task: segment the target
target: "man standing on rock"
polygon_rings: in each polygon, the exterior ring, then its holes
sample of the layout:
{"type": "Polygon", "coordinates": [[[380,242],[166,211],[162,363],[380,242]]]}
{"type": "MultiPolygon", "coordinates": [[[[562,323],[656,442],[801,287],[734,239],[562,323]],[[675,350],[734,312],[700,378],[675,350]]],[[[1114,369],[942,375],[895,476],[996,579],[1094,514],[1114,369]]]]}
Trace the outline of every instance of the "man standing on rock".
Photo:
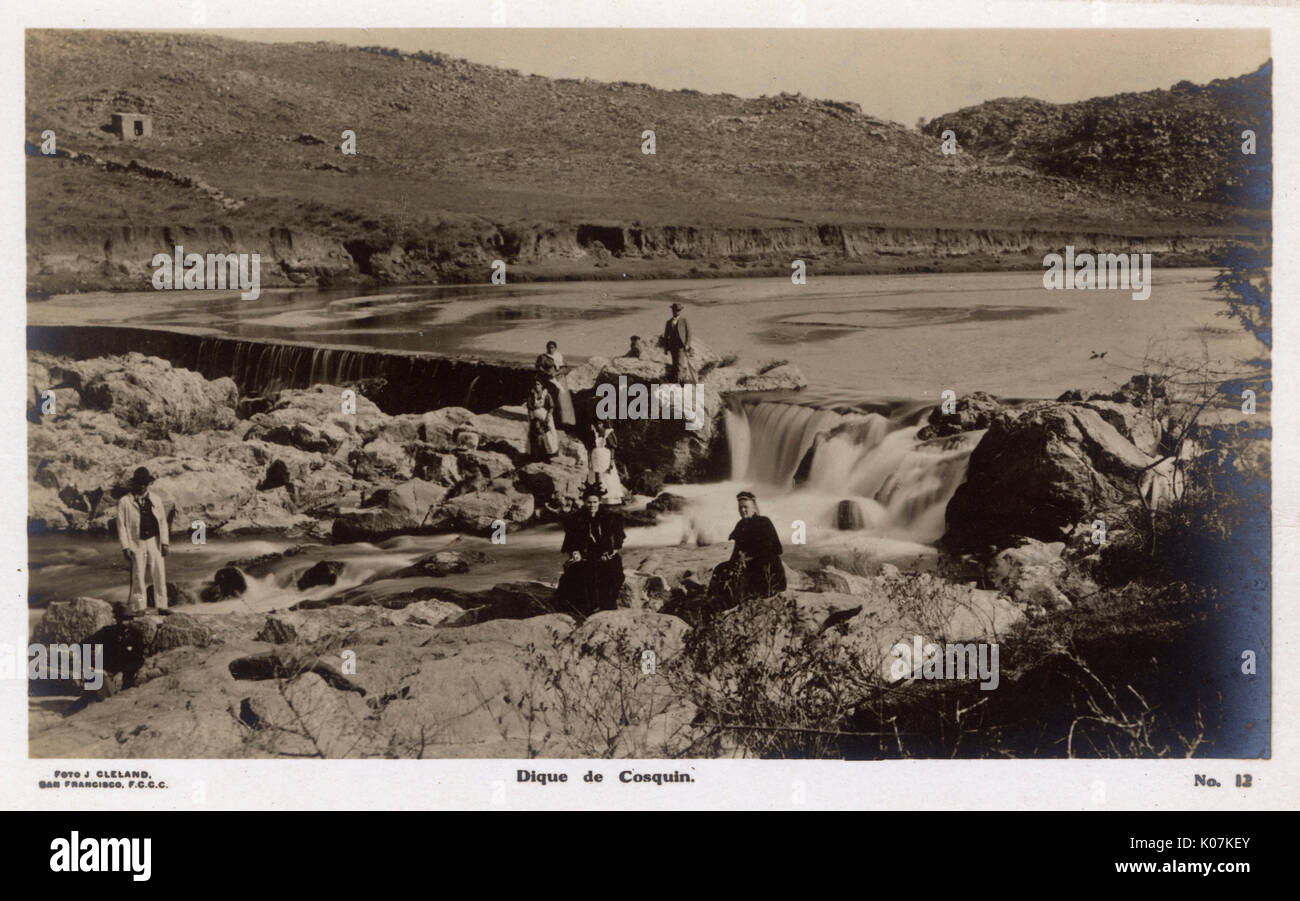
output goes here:
{"type": "Polygon", "coordinates": [[[164,558],[168,554],[170,537],[164,504],[148,491],[155,477],[143,466],[136,469],[131,479],[129,492],[120,499],[117,510],[117,529],[122,552],[131,569],[131,582],[127,608],[133,612],[143,611],[147,604],[147,583],[153,585],[156,609],[162,610],[168,608],[168,601],[164,558]]]}
{"type": "Polygon", "coordinates": [[[582,497],[583,505],[565,524],[565,536],[561,552],[569,555],[556,592],[556,600],[560,606],[560,612],[573,612],[584,618],[600,610],[616,610],[618,595],[624,580],[620,551],[625,539],[624,527],[620,516],[601,505],[605,493],[599,483],[590,483],[583,487],[582,497]]]}
{"type": "Polygon", "coordinates": [[[679,303],[673,303],[671,307],[672,315],[665,325],[662,341],[663,347],[671,354],[673,371],[671,381],[681,384],[696,383],[696,376],[690,358],[691,342],[688,321],[679,314],[685,308],[679,303]]]}

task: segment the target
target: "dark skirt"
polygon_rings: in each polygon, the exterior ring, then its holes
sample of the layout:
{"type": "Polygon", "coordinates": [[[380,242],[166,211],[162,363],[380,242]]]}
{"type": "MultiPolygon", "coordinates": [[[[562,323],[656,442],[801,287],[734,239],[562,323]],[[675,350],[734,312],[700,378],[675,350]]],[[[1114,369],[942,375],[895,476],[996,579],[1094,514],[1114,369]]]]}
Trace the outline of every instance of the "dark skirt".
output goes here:
{"type": "Polygon", "coordinates": [[[786,590],[787,584],[783,565],[779,556],[745,560],[734,558],[719,564],[713,571],[709,592],[711,598],[729,607],[751,598],[769,597],[786,590]]]}
{"type": "Polygon", "coordinates": [[[618,595],[625,579],[620,555],[615,555],[611,560],[586,560],[568,563],[561,576],[555,596],[559,612],[585,617],[600,610],[617,610],[618,595]]]}

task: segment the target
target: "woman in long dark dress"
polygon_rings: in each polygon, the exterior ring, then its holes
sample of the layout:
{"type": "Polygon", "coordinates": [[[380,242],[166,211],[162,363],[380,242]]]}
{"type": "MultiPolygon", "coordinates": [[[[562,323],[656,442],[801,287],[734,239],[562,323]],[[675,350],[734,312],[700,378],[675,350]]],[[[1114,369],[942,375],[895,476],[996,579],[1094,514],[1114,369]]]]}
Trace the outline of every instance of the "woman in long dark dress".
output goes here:
{"type": "Polygon", "coordinates": [[[600,610],[616,610],[618,595],[624,580],[620,551],[625,539],[621,517],[601,504],[604,492],[598,483],[586,485],[583,490],[583,506],[565,522],[565,536],[561,551],[568,556],[555,596],[561,612],[570,612],[585,617],[600,610]]]}
{"type": "Polygon", "coordinates": [[[787,585],[781,557],[783,549],[775,528],[770,519],[759,514],[756,496],[749,492],[742,492],[737,495],[738,511],[741,517],[729,537],[735,543],[730,559],[715,567],[710,586],[710,597],[723,609],[737,604],[749,598],[770,596],[785,590],[787,585]]]}

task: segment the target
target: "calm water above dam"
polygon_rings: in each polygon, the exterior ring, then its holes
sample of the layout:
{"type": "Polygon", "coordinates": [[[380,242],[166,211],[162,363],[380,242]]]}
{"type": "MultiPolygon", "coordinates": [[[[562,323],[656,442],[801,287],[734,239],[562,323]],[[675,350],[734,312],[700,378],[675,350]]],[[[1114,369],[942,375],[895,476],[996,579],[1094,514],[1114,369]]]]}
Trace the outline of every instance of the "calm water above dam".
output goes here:
{"type": "Polygon", "coordinates": [[[652,338],[660,333],[671,302],[682,302],[694,336],[718,351],[751,360],[787,358],[807,374],[811,396],[851,402],[888,399],[936,400],[943,390],[988,392],[1005,397],[1053,397],[1070,388],[1098,388],[1125,381],[1149,356],[1208,360],[1213,369],[1236,372],[1239,360],[1259,354],[1257,345],[1237,325],[1216,314],[1225,308],[1212,290],[1215,270],[1155,270],[1150,299],[1134,301],[1129,290],[1045,290],[1040,272],[822,277],[797,287],[785,279],[719,279],[419,287],[360,294],[352,290],[267,291],[255,302],[228,292],[155,292],[101,296],[66,296],[27,306],[31,324],[120,324],[343,347],[474,355],[486,359],[530,360],[553,339],[570,361],[623,354],[633,333],[652,338]]]}

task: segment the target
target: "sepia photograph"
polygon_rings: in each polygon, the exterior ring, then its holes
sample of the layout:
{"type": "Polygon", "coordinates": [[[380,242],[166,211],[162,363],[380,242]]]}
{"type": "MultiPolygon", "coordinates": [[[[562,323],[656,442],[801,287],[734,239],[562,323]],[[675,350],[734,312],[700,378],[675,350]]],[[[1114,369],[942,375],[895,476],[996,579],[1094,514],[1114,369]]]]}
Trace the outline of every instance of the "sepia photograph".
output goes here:
{"type": "Polygon", "coordinates": [[[887,28],[515,28],[504,17],[495,28],[27,28],[22,35],[25,213],[27,643],[0,662],[25,681],[28,759],[208,760],[493,759],[514,785],[558,780],[552,760],[626,759],[619,782],[690,783],[694,759],[894,761],[1195,758],[1252,760],[1274,756],[1272,480],[1273,35],[1267,28],[887,28]]]}

